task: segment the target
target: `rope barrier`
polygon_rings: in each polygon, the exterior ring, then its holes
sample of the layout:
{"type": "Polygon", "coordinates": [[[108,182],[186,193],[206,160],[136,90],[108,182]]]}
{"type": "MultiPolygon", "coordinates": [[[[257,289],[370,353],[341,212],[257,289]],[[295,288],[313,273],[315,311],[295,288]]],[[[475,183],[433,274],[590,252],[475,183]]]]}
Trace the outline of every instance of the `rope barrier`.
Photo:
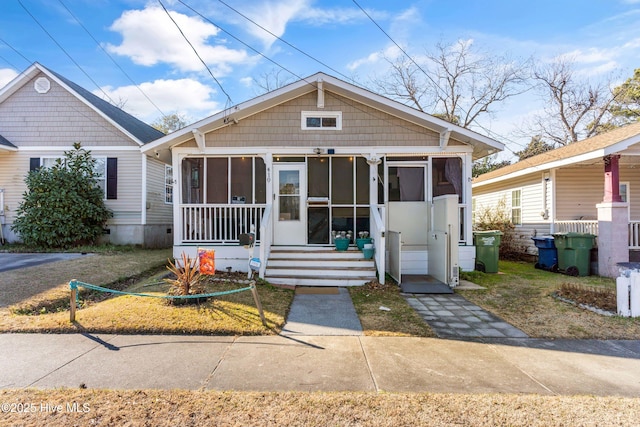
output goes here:
{"type": "Polygon", "coordinates": [[[184,295],[178,295],[174,296],[170,295],[159,295],[144,293],[138,293],[121,291],[102,287],[73,280],[68,283],[71,290],[76,290],[80,287],[96,291],[121,295],[127,295],[143,297],[147,297],[169,299],[182,299],[205,298],[222,296],[245,291],[252,289],[252,286],[231,290],[204,294],[184,295]]]}
{"type": "Polygon", "coordinates": [[[120,295],[125,295],[156,298],[167,299],[182,299],[205,298],[222,296],[241,292],[251,290],[263,324],[266,328],[267,326],[262,307],[255,285],[255,281],[250,281],[250,286],[232,290],[202,294],[174,296],[170,295],[157,295],[153,294],[128,292],[111,289],[74,280],[69,281],[69,287],[71,291],[70,318],[71,322],[75,322],[75,314],[79,300],[79,296],[78,287],[82,287],[86,289],[120,295]]]}

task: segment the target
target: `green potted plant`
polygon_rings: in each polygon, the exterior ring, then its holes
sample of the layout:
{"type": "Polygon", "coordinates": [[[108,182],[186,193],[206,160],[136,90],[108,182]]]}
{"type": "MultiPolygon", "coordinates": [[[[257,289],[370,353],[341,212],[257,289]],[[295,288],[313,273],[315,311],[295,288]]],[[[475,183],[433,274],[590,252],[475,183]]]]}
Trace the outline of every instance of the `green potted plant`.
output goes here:
{"type": "Polygon", "coordinates": [[[359,250],[362,251],[364,247],[365,244],[368,244],[372,242],[372,238],[369,237],[369,232],[367,231],[362,231],[358,233],[358,237],[359,236],[356,240],[356,244],[359,250]]]}

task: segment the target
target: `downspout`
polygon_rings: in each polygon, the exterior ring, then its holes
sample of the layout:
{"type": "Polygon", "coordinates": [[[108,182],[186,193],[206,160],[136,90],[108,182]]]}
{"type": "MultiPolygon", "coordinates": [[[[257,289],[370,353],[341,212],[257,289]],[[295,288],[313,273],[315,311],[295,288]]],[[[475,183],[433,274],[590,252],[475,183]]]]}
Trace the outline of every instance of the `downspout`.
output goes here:
{"type": "MultiPolygon", "coordinates": [[[[141,200],[141,225],[146,226],[147,222],[147,190],[146,192],[147,184],[147,164],[148,160],[146,155],[142,153],[142,162],[141,166],[142,172],[142,177],[141,200]]],[[[143,237],[144,235],[144,229],[143,231],[143,237]]]]}
{"type": "Polygon", "coordinates": [[[551,187],[550,190],[551,207],[549,215],[551,220],[550,231],[551,234],[555,233],[555,221],[557,217],[556,212],[556,205],[557,207],[556,198],[556,169],[552,169],[550,172],[551,187]]]}

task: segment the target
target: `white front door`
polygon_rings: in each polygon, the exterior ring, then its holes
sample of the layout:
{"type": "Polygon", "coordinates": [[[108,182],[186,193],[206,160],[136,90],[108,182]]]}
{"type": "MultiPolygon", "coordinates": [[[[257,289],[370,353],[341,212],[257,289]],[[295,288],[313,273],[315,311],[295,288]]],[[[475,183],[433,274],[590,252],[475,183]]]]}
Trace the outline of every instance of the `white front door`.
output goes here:
{"type": "Polygon", "coordinates": [[[305,245],[307,234],[306,196],[307,192],[306,169],[304,164],[274,164],[274,226],[273,241],[274,245],[305,245]]]}

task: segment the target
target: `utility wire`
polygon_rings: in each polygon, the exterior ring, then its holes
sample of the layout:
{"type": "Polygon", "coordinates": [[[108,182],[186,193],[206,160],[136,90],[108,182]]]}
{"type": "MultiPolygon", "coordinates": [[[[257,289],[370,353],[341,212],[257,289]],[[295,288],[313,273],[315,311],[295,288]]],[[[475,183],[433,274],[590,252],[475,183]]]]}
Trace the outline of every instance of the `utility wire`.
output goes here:
{"type": "Polygon", "coordinates": [[[92,39],[96,44],[114,64],[128,79],[138,90],[155,108],[161,115],[162,117],[166,116],[162,110],[156,105],[142,89],[126,72],[114,59],[102,45],[82,23],[76,16],[67,6],[62,0],[58,0],[59,2],[92,39]]]}
{"type": "Polygon", "coordinates": [[[211,70],[206,63],[201,57],[193,45],[186,36],[178,24],[171,15],[164,5],[161,0],[157,0],[167,15],[171,20],[174,24],[184,39],[189,45],[193,51],[200,61],[208,71],[210,75],[217,84],[223,93],[226,95],[228,104],[232,104],[231,98],[217,78],[214,76],[211,70]]]}
{"type": "Polygon", "coordinates": [[[111,103],[115,105],[114,101],[110,97],[80,65],[73,58],[55,38],[46,29],[24,5],[21,0],[17,0],[18,2],[27,13],[49,37],[67,56],[82,72],[86,76],[105,96],[111,103]]]}
{"type": "MultiPolygon", "coordinates": [[[[32,62],[5,40],[1,38],[0,37],[0,41],[4,43],[6,45],[23,59],[30,65],[32,62]]],[[[17,71],[18,69],[18,68],[12,65],[17,71]]]]}
{"type": "Polygon", "coordinates": [[[308,54],[291,43],[278,36],[266,28],[256,22],[241,12],[231,6],[223,0],[217,0],[222,4],[256,26],[275,38],[303,55],[344,78],[349,81],[354,82],[354,80],[350,77],[333,68],[327,64],[308,54]]]}

